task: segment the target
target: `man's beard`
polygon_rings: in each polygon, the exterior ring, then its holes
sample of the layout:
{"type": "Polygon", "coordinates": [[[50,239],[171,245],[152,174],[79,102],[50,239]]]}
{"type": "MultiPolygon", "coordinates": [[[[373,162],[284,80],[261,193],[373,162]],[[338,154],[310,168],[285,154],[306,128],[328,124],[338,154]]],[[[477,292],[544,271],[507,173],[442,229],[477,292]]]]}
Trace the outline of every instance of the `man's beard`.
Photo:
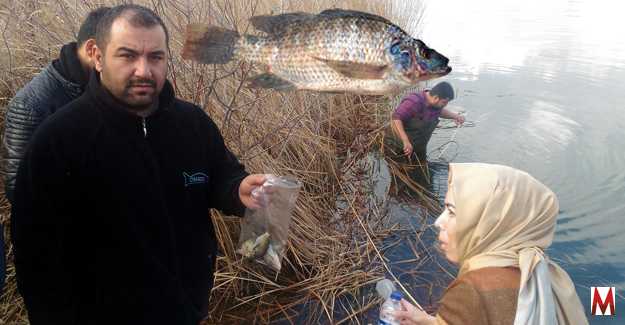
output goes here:
{"type": "Polygon", "coordinates": [[[121,91],[121,93],[118,93],[112,90],[116,88],[114,78],[109,78],[113,72],[108,69],[104,56],[102,58],[102,70],[99,72],[102,85],[119,101],[124,104],[129,109],[136,112],[146,111],[152,109],[154,105],[158,103],[158,98],[161,92],[156,90],[157,84],[155,80],[148,78],[136,78],[128,80],[127,83],[121,91]],[[133,96],[130,93],[134,85],[145,85],[150,87],[153,89],[150,97],[142,100],[133,100],[133,96]]]}
{"type": "Polygon", "coordinates": [[[122,101],[130,107],[131,109],[139,111],[151,108],[160,94],[156,90],[156,83],[154,80],[145,78],[146,79],[136,79],[128,81],[128,82],[124,88],[122,95],[122,101]],[[132,100],[132,96],[130,92],[133,86],[137,85],[145,85],[149,86],[153,88],[153,92],[148,99],[140,100],[138,101],[132,100]]]}

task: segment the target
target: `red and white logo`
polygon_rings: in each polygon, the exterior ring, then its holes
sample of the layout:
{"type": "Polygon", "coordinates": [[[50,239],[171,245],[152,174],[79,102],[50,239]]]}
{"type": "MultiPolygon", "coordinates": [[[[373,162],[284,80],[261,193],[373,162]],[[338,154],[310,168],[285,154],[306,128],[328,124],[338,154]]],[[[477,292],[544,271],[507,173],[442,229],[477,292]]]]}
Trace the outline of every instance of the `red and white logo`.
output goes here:
{"type": "Polygon", "coordinates": [[[616,292],[615,287],[591,287],[591,315],[614,316],[615,314],[615,301],[616,292]]]}

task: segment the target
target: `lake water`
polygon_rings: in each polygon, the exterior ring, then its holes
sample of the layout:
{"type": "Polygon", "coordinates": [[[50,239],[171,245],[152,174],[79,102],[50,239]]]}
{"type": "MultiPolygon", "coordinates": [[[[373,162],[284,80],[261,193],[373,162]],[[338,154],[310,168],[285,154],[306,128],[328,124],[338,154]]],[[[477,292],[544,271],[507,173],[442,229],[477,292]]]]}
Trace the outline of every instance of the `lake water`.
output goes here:
{"type": "Polygon", "coordinates": [[[457,99],[448,107],[464,110],[468,120],[476,123],[473,127],[439,130],[435,134],[429,148],[435,148],[453,138],[457,144],[449,146],[443,156],[455,162],[483,162],[505,164],[527,171],[555,191],[560,201],[560,213],[554,243],[548,252],[572,277],[591,324],[625,324],[625,198],[625,32],[624,3],[616,1],[533,1],[470,1],[426,0],[424,18],[418,35],[431,47],[449,57],[453,70],[450,75],[432,82],[428,86],[445,79],[456,87],[457,99]],[[615,286],[617,291],[617,317],[590,316],[590,286],[615,286]]]}

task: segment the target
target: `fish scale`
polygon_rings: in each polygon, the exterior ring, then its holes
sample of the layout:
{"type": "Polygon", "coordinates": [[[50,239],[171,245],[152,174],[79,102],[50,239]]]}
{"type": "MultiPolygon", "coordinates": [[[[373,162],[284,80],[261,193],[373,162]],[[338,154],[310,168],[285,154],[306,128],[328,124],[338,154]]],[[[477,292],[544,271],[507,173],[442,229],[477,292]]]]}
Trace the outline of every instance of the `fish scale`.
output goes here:
{"type": "Polygon", "coordinates": [[[442,76],[450,72],[451,68],[447,66],[448,59],[406,33],[385,18],[362,12],[337,9],[331,9],[316,15],[305,13],[293,13],[274,16],[258,16],[250,18],[252,25],[261,31],[262,35],[239,35],[235,32],[212,26],[192,24],[187,29],[187,35],[182,57],[205,63],[226,63],[232,60],[242,60],[266,65],[266,72],[251,79],[250,86],[283,90],[307,90],[331,92],[351,92],[365,94],[384,94],[412,86],[418,82],[442,76]]]}
{"type": "MultiPolygon", "coordinates": [[[[337,90],[347,84],[347,88],[361,89],[371,80],[353,80],[342,75],[316,58],[320,57],[332,60],[339,60],[378,64],[386,63],[384,36],[390,40],[390,35],[386,34],[376,39],[373,31],[376,27],[380,29],[384,26],[372,26],[370,29],[363,19],[351,18],[314,24],[308,24],[291,29],[288,34],[271,37],[266,41],[265,46],[280,53],[278,56],[267,55],[263,53],[257,55],[251,54],[248,43],[243,39],[241,46],[242,50],[241,57],[251,56],[258,57],[257,61],[268,65],[273,73],[284,76],[302,88],[314,90],[337,90]],[[334,34],[339,34],[339,38],[327,37],[334,34]],[[364,44],[364,47],[357,47],[353,44],[364,44]],[[304,52],[308,55],[297,55],[304,52]],[[345,25],[352,28],[345,29],[345,25]],[[357,55],[361,52],[365,55],[357,55]]],[[[373,80],[377,89],[380,80],[373,80]]],[[[373,21],[370,25],[382,25],[381,23],[373,21]]]]}

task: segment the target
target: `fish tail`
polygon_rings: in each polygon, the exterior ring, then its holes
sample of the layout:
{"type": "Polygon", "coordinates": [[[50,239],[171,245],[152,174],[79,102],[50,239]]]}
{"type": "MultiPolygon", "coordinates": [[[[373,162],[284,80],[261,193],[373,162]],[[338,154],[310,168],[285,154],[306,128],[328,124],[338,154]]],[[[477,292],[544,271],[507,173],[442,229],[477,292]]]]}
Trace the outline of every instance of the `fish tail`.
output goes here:
{"type": "Polygon", "coordinates": [[[224,64],[235,58],[238,43],[240,36],[237,32],[219,27],[202,24],[189,24],[187,27],[185,42],[182,53],[183,59],[189,59],[206,64],[224,64]]]}
{"type": "Polygon", "coordinates": [[[190,175],[185,172],[183,172],[183,174],[185,186],[188,186],[191,182],[191,180],[190,175]]]}

